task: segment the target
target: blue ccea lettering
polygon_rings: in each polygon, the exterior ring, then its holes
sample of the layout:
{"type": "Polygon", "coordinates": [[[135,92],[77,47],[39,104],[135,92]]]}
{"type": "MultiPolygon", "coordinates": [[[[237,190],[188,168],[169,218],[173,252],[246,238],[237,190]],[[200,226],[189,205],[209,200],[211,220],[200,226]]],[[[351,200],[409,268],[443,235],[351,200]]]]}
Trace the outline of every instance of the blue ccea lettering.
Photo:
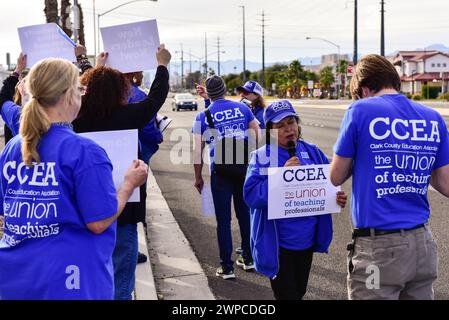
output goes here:
{"type": "Polygon", "coordinates": [[[324,173],[323,168],[300,168],[295,170],[291,169],[285,171],[283,175],[283,178],[285,182],[291,182],[295,180],[299,182],[306,181],[326,180],[327,178],[325,174],[324,173]]]}

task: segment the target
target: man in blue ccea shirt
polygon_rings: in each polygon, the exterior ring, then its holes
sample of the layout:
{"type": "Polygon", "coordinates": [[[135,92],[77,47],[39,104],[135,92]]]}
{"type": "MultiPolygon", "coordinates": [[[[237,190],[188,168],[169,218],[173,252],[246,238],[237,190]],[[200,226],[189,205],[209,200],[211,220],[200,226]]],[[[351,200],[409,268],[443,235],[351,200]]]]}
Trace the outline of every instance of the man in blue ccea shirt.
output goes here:
{"type": "Polygon", "coordinates": [[[427,191],[430,184],[443,195],[449,196],[449,150],[448,133],[445,123],[439,113],[423,105],[411,101],[399,93],[401,81],[393,65],[383,57],[369,54],[358,63],[350,86],[352,96],[356,101],[347,109],[335,147],[331,170],[331,179],[334,185],[342,185],[352,174],[352,220],[354,225],[353,242],[348,245],[348,299],[434,299],[433,284],[437,277],[438,254],[436,244],[427,224],[430,213],[427,191]]]}
{"type": "MultiPolygon", "coordinates": [[[[212,103],[207,110],[198,114],[194,122],[192,131],[195,138],[194,160],[195,180],[195,187],[201,194],[204,183],[202,176],[202,169],[203,165],[202,156],[206,142],[209,146],[211,163],[210,171],[211,175],[211,186],[217,223],[217,234],[221,264],[215,274],[224,279],[231,279],[235,278],[232,256],[231,211],[231,201],[233,197],[234,206],[239,225],[242,242],[242,256],[237,260],[237,264],[247,271],[254,269],[250,248],[250,224],[249,209],[243,198],[243,187],[246,171],[245,163],[232,160],[228,167],[228,157],[227,152],[225,158],[219,157],[221,150],[221,142],[230,141],[237,146],[245,146],[254,133],[256,144],[260,128],[251,111],[245,104],[231,101],[225,99],[226,87],[223,79],[217,76],[207,78],[205,90],[212,103]],[[229,169],[231,173],[223,173],[229,169]]],[[[238,159],[244,149],[232,150],[238,159]]],[[[203,92],[205,87],[198,86],[197,90],[203,92]]],[[[225,155],[224,151],[221,155],[225,155]]]]}

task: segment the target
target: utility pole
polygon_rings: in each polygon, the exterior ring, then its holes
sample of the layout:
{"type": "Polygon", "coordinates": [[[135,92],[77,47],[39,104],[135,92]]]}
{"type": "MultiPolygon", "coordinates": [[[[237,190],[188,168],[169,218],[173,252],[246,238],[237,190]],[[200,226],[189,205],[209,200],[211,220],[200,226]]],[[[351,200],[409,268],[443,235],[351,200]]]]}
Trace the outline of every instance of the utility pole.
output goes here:
{"type": "Polygon", "coordinates": [[[385,12],[384,7],[385,4],[384,0],[381,0],[381,48],[380,52],[381,56],[385,56],[385,35],[384,20],[384,16],[385,12]]]}
{"type": "Polygon", "coordinates": [[[181,87],[183,90],[184,86],[184,56],[183,45],[181,42],[181,87]]]}
{"type": "Polygon", "coordinates": [[[261,78],[262,86],[265,88],[265,46],[265,21],[266,23],[265,16],[266,16],[263,10],[262,13],[262,20],[260,20],[262,23],[261,28],[262,26],[262,73],[261,78]]]}
{"type": "Polygon", "coordinates": [[[207,33],[205,33],[205,71],[204,75],[206,79],[208,75],[208,67],[207,50],[207,33]]]}
{"type": "Polygon", "coordinates": [[[192,58],[191,49],[189,49],[189,59],[190,57],[189,66],[189,73],[192,73],[192,58]]]}
{"type": "Polygon", "coordinates": [[[217,73],[219,77],[220,75],[220,39],[221,38],[217,37],[217,55],[218,59],[217,64],[217,73]]]}
{"type": "Polygon", "coordinates": [[[358,59],[358,13],[357,0],[354,0],[354,44],[353,59],[353,63],[354,67],[357,63],[358,59]]]}
{"type": "Polygon", "coordinates": [[[243,5],[244,6],[240,6],[243,10],[243,82],[246,82],[246,42],[245,17],[245,6],[243,5]]]}

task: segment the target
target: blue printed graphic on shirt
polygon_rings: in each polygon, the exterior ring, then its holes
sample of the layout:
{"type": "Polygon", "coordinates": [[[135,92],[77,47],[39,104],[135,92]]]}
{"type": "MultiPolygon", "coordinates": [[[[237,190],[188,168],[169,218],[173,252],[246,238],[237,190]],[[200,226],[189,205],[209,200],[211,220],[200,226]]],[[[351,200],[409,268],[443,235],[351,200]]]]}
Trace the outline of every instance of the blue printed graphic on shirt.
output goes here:
{"type": "Polygon", "coordinates": [[[0,188],[2,211],[5,219],[4,234],[0,242],[0,298],[5,299],[113,299],[113,277],[112,254],[115,242],[115,223],[101,234],[97,235],[87,229],[87,224],[103,220],[113,216],[117,210],[116,193],[112,178],[112,166],[104,150],[92,141],[76,135],[73,131],[65,127],[53,125],[41,140],[38,150],[42,161],[28,168],[22,161],[21,148],[21,137],[17,136],[8,143],[0,157],[0,166],[2,170],[0,188]]]}
{"type": "MultiPolygon", "coordinates": [[[[225,137],[230,138],[243,139],[248,140],[248,135],[249,123],[255,119],[251,109],[242,103],[222,99],[214,102],[209,108],[214,124],[219,140],[225,137]]],[[[194,122],[192,130],[193,133],[203,135],[203,139],[209,146],[211,163],[213,162],[214,156],[214,151],[213,147],[215,142],[213,141],[212,130],[210,130],[205,113],[201,112],[197,116],[194,122]]]]}
{"type": "Polygon", "coordinates": [[[3,105],[1,109],[1,115],[3,120],[14,136],[18,134],[19,133],[20,113],[20,106],[11,101],[6,101],[3,105]]]}
{"type": "Polygon", "coordinates": [[[387,229],[410,228],[427,222],[430,213],[427,193],[432,171],[449,163],[449,145],[447,128],[441,116],[434,110],[409,100],[400,94],[394,94],[360,100],[350,106],[344,117],[338,139],[334,147],[334,152],[339,156],[354,159],[353,169],[352,199],[351,203],[354,226],[358,228],[370,228],[387,229]]]}

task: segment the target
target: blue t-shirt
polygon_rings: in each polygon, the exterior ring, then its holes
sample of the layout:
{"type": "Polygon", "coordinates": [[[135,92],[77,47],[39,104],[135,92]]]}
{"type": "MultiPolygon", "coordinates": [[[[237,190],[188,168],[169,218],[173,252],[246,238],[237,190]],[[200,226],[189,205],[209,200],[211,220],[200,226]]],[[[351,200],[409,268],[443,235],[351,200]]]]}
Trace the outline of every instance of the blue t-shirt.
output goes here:
{"type": "Polygon", "coordinates": [[[77,135],[70,129],[63,126],[53,125],[41,140],[38,149],[41,162],[29,168],[24,165],[21,154],[21,136],[16,136],[7,144],[0,157],[0,166],[2,170],[0,189],[1,213],[5,219],[4,235],[0,242],[0,299],[51,299],[90,299],[113,299],[114,291],[112,255],[115,244],[116,227],[115,223],[101,234],[97,235],[87,229],[86,224],[103,220],[115,215],[117,208],[116,192],[112,177],[112,165],[105,151],[93,141],[77,135]]]}
{"type": "Polygon", "coordinates": [[[445,124],[439,113],[425,106],[411,101],[399,93],[360,100],[352,104],[345,114],[337,141],[333,151],[339,156],[353,159],[352,199],[351,204],[353,224],[357,228],[370,228],[385,229],[410,228],[427,222],[430,214],[427,192],[431,174],[433,170],[449,164],[449,151],[448,132],[445,124]]]}
{"type": "Polygon", "coordinates": [[[20,107],[12,101],[8,101],[3,104],[3,105],[1,109],[1,115],[3,120],[14,136],[18,134],[19,133],[20,113],[20,107]]]}
{"type": "MultiPolygon", "coordinates": [[[[255,119],[253,114],[249,107],[242,103],[232,101],[224,99],[220,99],[212,103],[212,105],[208,108],[211,112],[215,128],[218,136],[217,139],[221,139],[225,137],[230,138],[243,139],[248,140],[248,135],[249,123],[255,119]]],[[[206,116],[204,111],[199,113],[194,121],[192,129],[192,133],[203,135],[203,139],[209,146],[211,165],[214,161],[214,148],[215,142],[213,141],[212,132],[209,127],[206,116]]]]}

